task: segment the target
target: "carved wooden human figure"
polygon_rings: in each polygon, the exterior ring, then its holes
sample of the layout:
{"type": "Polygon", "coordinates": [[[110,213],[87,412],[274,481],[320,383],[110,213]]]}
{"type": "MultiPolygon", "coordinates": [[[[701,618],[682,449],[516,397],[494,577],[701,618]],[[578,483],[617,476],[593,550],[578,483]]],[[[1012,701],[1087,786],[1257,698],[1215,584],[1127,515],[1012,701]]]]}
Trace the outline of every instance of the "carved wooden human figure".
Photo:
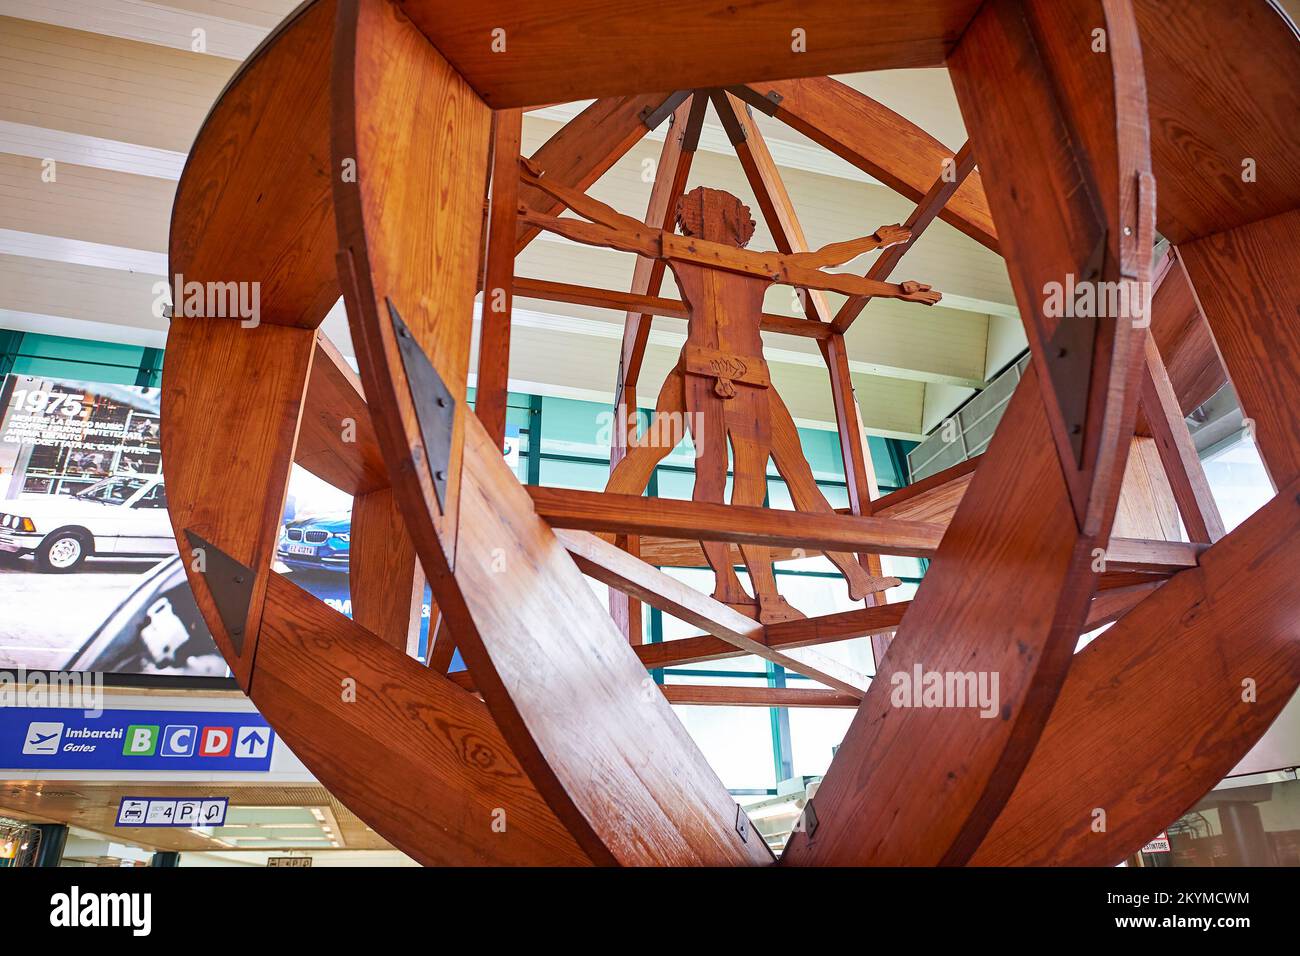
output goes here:
{"type": "MultiPolygon", "coordinates": [[[[673,273],[689,312],[687,342],[660,390],[651,424],[613,471],[605,491],[638,495],[644,490],[655,467],[689,431],[697,453],[694,500],[723,503],[730,446],[733,481],[731,504],[761,506],[766,498],[769,456],[787,485],[796,510],[827,513],[833,510],[819,490],[801,448],[794,419],[771,383],[763,353],[760,326],[765,291],[774,282],[932,304],[941,297],[927,285],[913,282],[894,284],[820,271],[823,266],[839,264],[868,251],[908,241],[911,232],[899,225],[881,227],[873,235],[832,245],[813,252],[786,255],[743,251],[756,228],[749,209],[735,195],[700,186],[681,198],[676,212],[682,235],[651,229],[576,191],[550,185],[525,163],[524,179],[563,202],[592,223],[520,213],[532,223],[576,240],[663,258],[673,273]]],[[[730,546],[717,541],[701,543],[715,575],[714,597],[766,623],[803,616],[778,594],[768,547],[741,545],[755,596],[745,593],[729,557],[730,546]]],[[[856,601],[898,582],[869,575],[852,553],[827,552],[827,556],[847,578],[850,596],[856,601]]]]}

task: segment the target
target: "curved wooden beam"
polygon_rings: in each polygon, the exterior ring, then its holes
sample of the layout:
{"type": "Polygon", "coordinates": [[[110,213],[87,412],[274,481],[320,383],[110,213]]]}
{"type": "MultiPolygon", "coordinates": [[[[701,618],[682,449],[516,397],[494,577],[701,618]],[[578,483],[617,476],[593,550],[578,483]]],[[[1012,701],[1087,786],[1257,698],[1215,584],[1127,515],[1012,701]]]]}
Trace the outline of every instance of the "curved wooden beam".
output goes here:
{"type": "Polygon", "coordinates": [[[363,353],[362,377],[399,503],[443,613],[498,725],[546,800],[590,857],[600,864],[738,864],[771,862],[766,846],[737,832],[737,807],[660,694],[645,692],[646,672],[554,535],[536,515],[530,500],[478,421],[464,407],[465,360],[472,325],[489,109],[407,19],[382,0],[341,0],[335,74],[335,155],[357,157],[358,183],[336,183],[341,272],[354,340],[363,353]],[[394,329],[393,308],[399,312],[424,358],[453,394],[445,413],[453,415],[445,490],[435,494],[434,481],[445,451],[425,441],[394,329]]]}
{"type": "MultiPolygon", "coordinates": [[[[335,0],[304,3],[269,35],[230,82],[205,121],[188,156],[173,206],[169,244],[173,282],[235,282],[255,285],[260,303],[259,322],[316,328],[338,299],[338,285],[329,253],[334,232],[329,145],[329,85],[335,0]],[[261,228],[248,228],[250,209],[255,204],[261,228]]],[[[184,312],[184,300],[173,303],[176,314],[184,312]]]]}
{"type": "MultiPolygon", "coordinates": [[[[784,864],[958,865],[969,859],[1007,800],[1038,739],[1066,673],[1096,584],[1091,551],[1106,540],[1124,466],[1099,472],[1080,510],[1054,446],[1047,390],[1038,384],[1044,360],[1037,354],[966,490],[948,532],[816,796],[818,827],[794,833],[781,859],[784,864]],[[968,706],[912,707],[894,693],[917,672],[984,675],[987,689],[999,680],[992,710],[968,706]]],[[[992,0],[981,8],[949,64],[977,154],[990,157],[983,176],[1027,327],[1041,317],[1037,293],[1046,278],[1083,273],[1099,232],[1113,231],[1110,280],[1123,267],[1139,280],[1144,273],[1137,255],[1136,181],[1145,168],[1140,56],[1130,12],[1124,4],[1087,0],[1047,3],[992,0]],[[1107,26],[1110,56],[1103,60],[1088,53],[1089,32],[1073,29],[1088,17],[1107,26]],[[1094,204],[1072,234],[1059,231],[1060,216],[1083,201],[1081,177],[1086,177],[1094,204]]],[[[1107,409],[1108,434],[1096,446],[1112,459],[1127,451],[1136,399],[1135,372],[1118,335],[1098,350],[1100,371],[1119,383],[1107,409]]]]}
{"type": "Polygon", "coordinates": [[[318,180],[285,183],[286,169],[306,169],[249,118],[273,115],[303,134],[308,145],[327,133],[292,126],[299,116],[278,116],[279,103],[305,106],[329,72],[334,3],[320,0],[286,21],[242,68],[201,132],[178,193],[170,267],[198,281],[263,281],[276,297],[264,302],[282,322],[243,327],[237,317],[173,316],[162,383],[162,436],[170,515],[195,599],[238,682],[317,778],[387,838],[423,862],[457,865],[526,863],[580,865],[589,861],[536,792],[480,702],[271,571],[287,485],[306,398],[326,396],[325,409],[348,409],[366,428],[366,407],[314,328],[338,296],[321,294],[321,267],[331,266],[330,244],[314,246],[313,235],[285,236],[274,221],[250,222],[249,209],[299,222],[310,221],[318,180]],[[401,788],[374,787],[368,766],[402,781],[401,788]],[[246,609],[230,593],[245,595],[246,609]]]}
{"type": "Polygon", "coordinates": [[[758,78],[785,78],[906,67],[940,66],[979,6],[979,0],[896,0],[887,4],[865,3],[845,5],[837,0],[770,0],[760,6],[740,6],[720,0],[633,0],[614,5],[598,0],[486,0],[471,4],[450,4],[437,0],[400,0],[401,7],[491,108],[521,107],[638,92],[658,88],[681,89],[732,85],[758,78]]]}
{"type": "Polygon", "coordinates": [[[1300,39],[1284,13],[1267,0],[1241,0],[1232,4],[1182,0],[1133,0],[1147,74],[1153,168],[1159,184],[1158,228],[1177,245],[1300,207],[1300,170],[1295,162],[1296,116],[1300,114],[1300,86],[1290,80],[1300,74],[1300,39]]]}

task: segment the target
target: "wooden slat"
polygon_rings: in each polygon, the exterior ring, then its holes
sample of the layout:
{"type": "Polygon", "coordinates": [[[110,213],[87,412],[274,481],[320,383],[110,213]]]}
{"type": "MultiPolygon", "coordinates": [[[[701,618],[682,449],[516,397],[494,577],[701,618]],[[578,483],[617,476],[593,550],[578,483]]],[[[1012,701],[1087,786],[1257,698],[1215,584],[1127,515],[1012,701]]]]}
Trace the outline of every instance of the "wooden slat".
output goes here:
{"type": "Polygon", "coordinates": [[[358,376],[328,338],[319,332],[294,460],[298,464],[330,484],[353,495],[362,495],[388,487],[388,477],[358,376]]]}
{"type": "Polygon", "coordinates": [[[1252,421],[1254,439],[1275,486],[1282,487],[1300,472],[1300,443],[1296,442],[1294,398],[1300,385],[1300,326],[1295,319],[1300,296],[1300,268],[1295,251],[1300,245],[1300,209],[1184,245],[1179,249],[1238,394],[1244,414],[1252,421]]]}
{"type": "MultiPolygon", "coordinates": [[[[530,157],[531,161],[555,182],[584,192],[649,132],[641,118],[643,110],[656,108],[666,97],[667,93],[651,93],[597,100],[558,131],[530,157]]],[[[557,214],[563,206],[550,196],[528,185],[520,185],[520,202],[537,213],[557,214]]],[[[520,252],[535,238],[539,229],[519,222],[516,250],[520,252]]]]}
{"type": "Polygon", "coordinates": [[[338,174],[329,166],[330,78],[335,0],[323,0],[301,9],[283,24],[251,55],[208,116],[190,152],[174,204],[169,245],[172,275],[183,274],[185,281],[257,283],[261,323],[317,327],[339,296],[331,254],[335,227],[329,187],[338,174]],[[248,229],[246,197],[257,197],[261,227],[248,229]]]}
{"type": "Polygon", "coordinates": [[[891,517],[938,522],[945,525],[949,522],[969,483],[983,456],[975,456],[882,497],[874,503],[873,514],[882,517],[891,517]]]}
{"type": "Polygon", "coordinates": [[[259,711],[324,786],[397,847],[425,865],[588,865],[589,861],[537,792],[480,700],[386,644],[280,575],[271,575],[259,647],[255,701],[259,711]],[[354,689],[355,699],[345,699],[342,689],[354,689]]]}
{"type": "MultiPolygon", "coordinates": [[[[774,623],[766,626],[762,641],[770,648],[788,650],[868,636],[897,628],[910,602],[899,602],[809,618],[774,623]]],[[[661,668],[741,656],[744,652],[718,638],[704,635],[645,645],[636,648],[638,656],[647,668],[661,668]]]]}
{"type": "Polygon", "coordinates": [[[484,286],[482,299],[475,399],[475,411],[488,433],[499,442],[504,442],[510,355],[510,341],[519,184],[518,166],[522,128],[522,111],[502,110],[493,115],[492,169],[484,286]]]}
{"type": "Polygon", "coordinates": [[[660,687],[670,704],[689,705],[775,707],[813,707],[854,708],[860,699],[857,695],[837,691],[809,688],[780,688],[735,686],[667,684],[660,687]]]}
{"type": "Polygon", "coordinates": [[[1300,73],[1300,42],[1284,13],[1266,0],[1245,0],[1235,3],[1204,3],[1193,0],[1133,0],[1146,70],[1150,111],[1152,162],[1159,184],[1159,231],[1177,245],[1300,207],[1300,169],[1294,161],[1296,116],[1300,114],[1300,89],[1288,79],[1300,73]],[[1256,176],[1247,179],[1245,160],[1253,160],[1256,176]]]}
{"type": "Polygon", "coordinates": [[[660,571],[611,544],[586,532],[559,530],[555,535],[574,558],[580,569],[588,576],[631,595],[719,638],[747,653],[754,654],[841,691],[859,697],[867,682],[867,677],[833,660],[811,652],[783,653],[773,650],[763,639],[763,625],[660,571]]]}
{"type": "Polygon", "coordinates": [[[899,0],[886,6],[875,4],[846,5],[830,0],[773,0],[755,8],[712,0],[636,0],[614,6],[597,0],[488,0],[472,4],[448,4],[439,0],[401,0],[402,7],[492,108],[560,102],[668,87],[679,89],[722,86],[762,77],[816,76],[855,71],[940,65],[978,7],[978,0],[899,0]],[[493,49],[498,35],[506,44],[504,53],[493,49]]]}
{"type": "Polygon", "coordinates": [[[1141,382],[1140,401],[1189,537],[1194,542],[1212,543],[1225,535],[1224,525],[1195,445],[1180,408],[1178,399],[1153,338],[1148,334],[1145,343],[1146,358],[1141,382]]]}
{"type": "MultiPolygon", "coordinates": [[[[692,538],[781,547],[802,547],[808,550],[867,551],[917,557],[934,557],[947,529],[941,524],[875,516],[804,513],[761,508],[532,486],[525,490],[531,495],[538,514],[554,527],[596,532],[692,538]]],[[[1107,546],[1108,565],[1114,569],[1169,570],[1195,566],[1200,546],[1184,542],[1115,538],[1107,546]]]]}
{"type": "MultiPolygon", "coordinates": [[[[517,277],[514,283],[514,291],[519,297],[591,306],[619,311],[635,310],[642,315],[654,315],[678,319],[688,319],[687,307],[681,300],[590,287],[526,277],[517,277]]],[[[825,338],[831,334],[828,326],[794,317],[771,313],[762,313],[761,330],[812,338],[825,338]]]]}
{"type": "Polygon", "coordinates": [[[1186,415],[1211,398],[1227,381],[1227,373],[1196,293],[1187,274],[1185,264],[1176,249],[1171,249],[1169,267],[1152,297],[1150,333],[1154,338],[1179,401],[1181,412],[1186,415]]]}
{"type": "MultiPolygon", "coordinates": [[[[699,540],[646,536],[641,539],[641,559],[657,567],[678,567],[707,568],[708,564],[699,540]]],[[[796,554],[796,549],[792,547],[768,549],[773,562],[795,560],[807,554],[796,554]]],[[[728,551],[733,566],[742,565],[744,561],[737,545],[730,545],[728,551]]]]}
{"type": "MultiPolygon", "coordinates": [[[[886,281],[904,256],[957,191],[974,169],[975,159],[968,140],[952,159],[952,167],[941,170],[934,183],[903,224],[912,234],[908,241],[884,250],[873,262],[866,275],[871,280],[886,281]]],[[[869,302],[869,297],[850,296],[834,316],[833,327],[836,332],[845,333],[869,302]]]]}
{"type": "Polygon", "coordinates": [[[413,656],[420,630],[425,578],[416,558],[416,553],[391,488],[384,488],[354,497],[351,513],[348,580],[353,620],[391,646],[413,656]]]}
{"type": "Polygon", "coordinates": [[[929,556],[937,546],[944,530],[937,525],[850,515],[791,512],[762,508],[539,487],[527,488],[539,515],[555,527],[589,531],[685,537],[772,546],[804,547],[811,550],[850,551],[864,550],[910,556],[929,556]]]}
{"type": "MultiPolygon", "coordinates": [[[[944,159],[952,157],[951,150],[911,122],[874,100],[843,83],[824,76],[783,82],[748,84],[754,104],[774,91],[780,98],[773,115],[842,158],[913,201],[922,201],[940,173],[944,159]]],[[[997,234],[978,172],[973,174],[963,183],[939,213],[940,218],[990,249],[998,250],[997,234]]]]}

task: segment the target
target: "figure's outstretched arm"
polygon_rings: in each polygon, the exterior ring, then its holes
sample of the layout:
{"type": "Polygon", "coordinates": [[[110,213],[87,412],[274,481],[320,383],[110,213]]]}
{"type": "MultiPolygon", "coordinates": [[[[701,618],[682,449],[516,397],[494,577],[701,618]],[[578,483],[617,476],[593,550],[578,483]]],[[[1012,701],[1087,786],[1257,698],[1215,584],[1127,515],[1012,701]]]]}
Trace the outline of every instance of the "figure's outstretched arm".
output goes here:
{"type": "Polygon", "coordinates": [[[556,233],[574,241],[633,253],[652,258],[662,257],[662,247],[658,231],[647,230],[642,223],[640,230],[618,229],[598,223],[571,218],[560,218],[535,212],[525,204],[520,203],[518,209],[519,222],[556,233]]]}
{"type": "Polygon", "coordinates": [[[911,230],[901,225],[896,224],[879,227],[873,235],[860,238],[826,245],[814,251],[786,255],[787,260],[802,267],[816,269],[842,264],[864,253],[878,249],[883,249],[909,241],[912,237],[911,230]]]}
{"type": "Polygon", "coordinates": [[[553,183],[531,159],[520,156],[521,181],[544,192],[584,218],[614,229],[628,229],[647,230],[645,223],[626,215],[576,189],[557,183],[553,183]]]}
{"type": "Polygon", "coordinates": [[[790,257],[784,255],[785,265],[782,281],[795,286],[834,291],[851,296],[891,298],[933,306],[942,299],[942,294],[929,285],[913,281],[898,283],[883,282],[853,275],[830,273],[808,268],[789,262],[790,257]]]}

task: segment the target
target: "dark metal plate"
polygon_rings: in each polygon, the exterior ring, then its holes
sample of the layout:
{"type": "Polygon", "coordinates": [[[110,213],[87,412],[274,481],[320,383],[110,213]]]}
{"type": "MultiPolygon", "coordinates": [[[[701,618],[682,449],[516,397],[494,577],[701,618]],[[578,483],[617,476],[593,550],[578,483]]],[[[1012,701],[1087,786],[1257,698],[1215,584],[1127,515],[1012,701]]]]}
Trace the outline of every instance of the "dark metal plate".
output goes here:
{"type": "Polygon", "coordinates": [[[192,548],[203,554],[203,576],[222,622],[237,655],[242,657],[245,640],[245,630],[255,575],[251,569],[231,557],[191,530],[186,529],[185,534],[192,548]]]}
{"type": "Polygon", "coordinates": [[[456,411],[456,400],[391,301],[386,299],[387,305],[419,425],[438,506],[445,512],[453,429],[456,411]]]}

